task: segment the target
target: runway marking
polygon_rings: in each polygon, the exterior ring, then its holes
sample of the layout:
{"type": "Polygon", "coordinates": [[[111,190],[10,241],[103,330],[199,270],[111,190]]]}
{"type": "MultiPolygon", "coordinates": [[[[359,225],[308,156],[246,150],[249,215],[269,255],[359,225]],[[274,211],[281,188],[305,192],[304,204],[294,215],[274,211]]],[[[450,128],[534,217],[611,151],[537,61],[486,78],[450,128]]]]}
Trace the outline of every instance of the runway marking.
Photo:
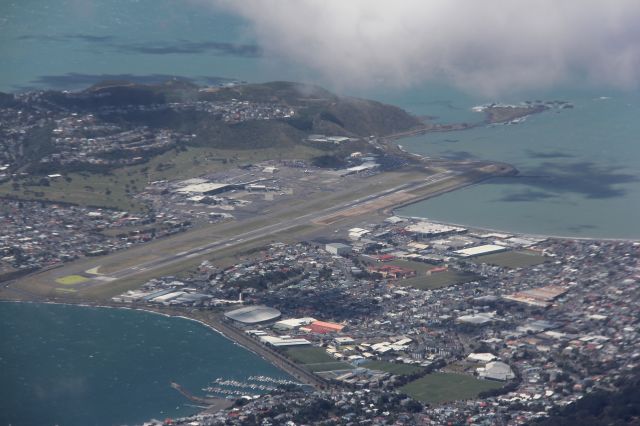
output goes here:
{"type": "Polygon", "coordinates": [[[102,265],[100,265],[93,268],[86,270],[85,273],[92,275],[102,275],[102,274],[98,272],[98,271],[101,266],[102,265]]]}
{"type": "Polygon", "coordinates": [[[348,217],[360,215],[373,210],[377,210],[402,202],[415,198],[415,196],[405,192],[396,192],[362,204],[319,218],[313,221],[313,223],[321,225],[329,225],[334,223],[341,219],[348,217]]]}
{"type": "Polygon", "coordinates": [[[114,281],[118,278],[116,278],[108,276],[101,275],[94,278],[96,280],[102,281],[105,282],[109,282],[114,281]]]}

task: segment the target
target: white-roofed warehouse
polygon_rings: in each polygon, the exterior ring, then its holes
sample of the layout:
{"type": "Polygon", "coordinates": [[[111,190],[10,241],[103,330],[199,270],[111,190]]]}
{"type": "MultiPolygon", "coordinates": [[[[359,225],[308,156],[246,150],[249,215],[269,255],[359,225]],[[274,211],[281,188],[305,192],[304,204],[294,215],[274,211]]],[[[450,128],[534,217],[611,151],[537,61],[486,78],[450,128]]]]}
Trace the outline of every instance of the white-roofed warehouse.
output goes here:
{"type": "Polygon", "coordinates": [[[483,245],[469,248],[467,248],[455,251],[455,253],[462,257],[470,257],[501,252],[508,250],[508,248],[503,246],[492,244],[483,245]]]}
{"type": "Polygon", "coordinates": [[[226,318],[243,324],[257,324],[264,323],[276,320],[281,316],[281,312],[279,310],[262,305],[255,305],[251,306],[248,306],[224,313],[226,318]]]}
{"type": "Polygon", "coordinates": [[[206,182],[207,183],[201,183],[188,185],[174,190],[174,192],[185,194],[213,195],[240,188],[238,187],[240,186],[231,184],[206,182]]]}

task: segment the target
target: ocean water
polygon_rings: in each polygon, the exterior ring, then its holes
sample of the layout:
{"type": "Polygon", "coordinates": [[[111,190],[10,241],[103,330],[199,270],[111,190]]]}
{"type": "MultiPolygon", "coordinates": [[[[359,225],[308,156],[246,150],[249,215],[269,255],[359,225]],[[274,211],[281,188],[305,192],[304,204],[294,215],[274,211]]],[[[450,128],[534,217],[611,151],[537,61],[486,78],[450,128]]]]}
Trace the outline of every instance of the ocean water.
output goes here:
{"type": "Polygon", "coordinates": [[[3,0],[0,4],[0,53],[3,65],[0,69],[0,90],[9,91],[39,88],[78,89],[105,79],[164,80],[172,75],[196,78],[203,82],[225,78],[258,81],[297,77],[294,67],[280,67],[277,58],[262,58],[250,34],[241,20],[207,6],[208,1],[188,0],[3,0]]]}
{"type": "Polygon", "coordinates": [[[640,227],[637,221],[640,201],[640,94],[617,93],[607,96],[597,96],[598,92],[586,93],[570,93],[567,99],[576,106],[572,109],[553,110],[528,117],[525,122],[517,125],[485,126],[464,131],[433,134],[405,139],[400,142],[407,150],[428,156],[461,159],[494,159],[512,164],[520,170],[519,177],[495,179],[400,209],[402,214],[514,232],[579,237],[616,238],[640,239],[640,227]]]}
{"type": "Polygon", "coordinates": [[[0,424],[17,426],[50,425],[70,426],[139,424],[152,418],[162,419],[190,415],[199,410],[169,385],[171,381],[177,382],[196,395],[205,395],[200,389],[218,377],[245,381],[249,375],[262,375],[278,378],[290,378],[258,356],[194,321],[129,310],[45,304],[7,303],[0,304],[0,424]]]}

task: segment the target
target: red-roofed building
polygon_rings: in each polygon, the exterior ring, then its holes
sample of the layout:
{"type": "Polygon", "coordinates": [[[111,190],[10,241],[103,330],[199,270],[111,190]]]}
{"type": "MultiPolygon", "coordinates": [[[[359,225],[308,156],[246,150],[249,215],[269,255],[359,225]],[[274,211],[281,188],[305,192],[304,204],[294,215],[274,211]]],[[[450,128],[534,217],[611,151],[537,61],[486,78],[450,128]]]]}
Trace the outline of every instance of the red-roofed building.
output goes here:
{"type": "Polygon", "coordinates": [[[321,321],[316,321],[307,326],[312,332],[320,334],[333,333],[341,332],[345,326],[340,324],[333,323],[321,321]]]}
{"type": "Polygon", "coordinates": [[[416,276],[416,271],[409,269],[396,266],[392,265],[379,266],[381,267],[372,266],[367,269],[371,273],[376,273],[380,274],[383,278],[387,278],[396,279],[403,278],[412,277],[416,276]]]}
{"type": "Polygon", "coordinates": [[[445,272],[449,269],[448,268],[447,266],[438,266],[440,267],[435,267],[427,271],[427,275],[430,275],[434,273],[445,272]]]}
{"type": "Polygon", "coordinates": [[[377,255],[377,261],[381,262],[385,262],[394,260],[395,257],[393,255],[387,254],[377,255]]]}

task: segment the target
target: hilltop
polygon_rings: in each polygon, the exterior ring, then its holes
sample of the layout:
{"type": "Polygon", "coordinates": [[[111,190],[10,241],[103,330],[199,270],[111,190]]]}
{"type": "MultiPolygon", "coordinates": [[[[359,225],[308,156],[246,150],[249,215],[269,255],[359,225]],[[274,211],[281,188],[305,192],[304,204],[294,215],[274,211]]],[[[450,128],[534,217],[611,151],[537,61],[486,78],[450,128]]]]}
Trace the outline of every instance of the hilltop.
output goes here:
{"type": "Polygon", "coordinates": [[[380,152],[386,148],[374,142],[379,137],[420,128],[423,124],[419,119],[396,107],[369,100],[338,96],[318,86],[287,82],[277,82],[216,87],[202,87],[183,80],[170,80],[161,84],[141,84],[122,81],[105,81],[78,92],[48,91],[0,95],[0,196],[23,199],[53,200],[130,209],[134,207],[131,195],[153,180],[186,178],[197,174],[219,171],[237,165],[273,159],[280,160],[292,159],[303,160],[322,167],[334,167],[353,152],[380,152]],[[340,137],[340,143],[310,141],[308,137],[315,134],[340,137]],[[51,180],[49,175],[63,175],[64,179],[51,180]]]}
{"type": "MultiPolygon", "coordinates": [[[[148,85],[121,81],[105,81],[78,92],[48,91],[16,95],[0,94],[0,104],[7,133],[14,133],[21,125],[28,124],[21,140],[5,142],[6,158],[0,158],[0,162],[11,164],[11,168],[38,172],[59,171],[102,171],[130,163],[130,158],[136,158],[136,162],[147,161],[175,147],[197,147],[240,150],[272,149],[289,150],[302,144],[308,135],[344,136],[353,139],[365,139],[371,136],[380,137],[417,128],[424,125],[419,119],[396,107],[369,100],[338,96],[318,86],[289,82],[276,82],[218,87],[202,87],[183,80],[171,80],[164,83],[148,85]],[[89,139],[94,151],[90,161],[83,161],[88,155],[71,161],[62,146],[71,138],[80,144],[89,139]],[[148,142],[127,145],[122,142],[124,132],[142,132],[143,128],[148,142]],[[160,144],[148,141],[159,133],[171,139],[171,143],[160,144]],[[68,118],[73,116],[85,121],[82,126],[76,126],[68,118]],[[24,115],[17,115],[18,110],[28,113],[31,123],[24,123],[24,115]],[[110,147],[106,141],[110,138],[119,140],[110,147]]],[[[330,151],[338,147],[324,146],[321,150],[330,151]]]]}
{"type": "MultiPolygon", "coordinates": [[[[248,84],[225,87],[201,87],[189,82],[178,80],[171,80],[161,84],[146,85],[127,82],[107,81],[95,85],[83,91],[74,93],[62,92],[47,92],[45,97],[53,104],[72,109],[90,111],[106,107],[118,108],[132,105],[145,106],[174,103],[203,102],[221,102],[240,101],[253,103],[276,104],[298,109],[296,116],[286,120],[278,120],[278,123],[284,123],[294,131],[363,137],[372,135],[383,136],[420,127],[423,123],[416,117],[397,107],[370,100],[335,95],[327,90],[315,85],[281,81],[257,84],[248,84]]],[[[171,127],[182,126],[194,129],[205,128],[212,123],[203,123],[202,117],[195,116],[187,118],[184,114],[135,114],[129,117],[120,115],[120,119],[125,121],[142,122],[152,126],[167,125],[171,127]]]]}

